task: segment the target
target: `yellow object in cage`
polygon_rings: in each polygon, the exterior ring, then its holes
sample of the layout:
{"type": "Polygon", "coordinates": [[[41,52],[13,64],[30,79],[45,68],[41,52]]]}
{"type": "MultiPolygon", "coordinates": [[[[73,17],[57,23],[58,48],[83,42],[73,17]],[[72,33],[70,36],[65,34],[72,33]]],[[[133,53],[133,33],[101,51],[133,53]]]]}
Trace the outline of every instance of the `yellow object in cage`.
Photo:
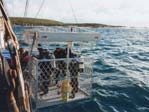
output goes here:
{"type": "Polygon", "coordinates": [[[72,88],[69,82],[69,80],[63,80],[61,88],[61,96],[63,101],[66,102],[68,101],[69,97],[71,94],[72,88]]]}

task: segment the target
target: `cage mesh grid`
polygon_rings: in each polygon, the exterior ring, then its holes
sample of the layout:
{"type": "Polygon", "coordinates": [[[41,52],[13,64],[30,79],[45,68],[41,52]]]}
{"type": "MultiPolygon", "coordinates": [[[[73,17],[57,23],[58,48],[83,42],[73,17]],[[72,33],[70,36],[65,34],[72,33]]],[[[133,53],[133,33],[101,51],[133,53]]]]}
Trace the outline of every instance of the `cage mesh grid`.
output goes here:
{"type": "Polygon", "coordinates": [[[44,107],[61,103],[69,102],[83,99],[91,97],[92,83],[92,74],[91,59],[87,58],[83,58],[55,59],[41,59],[33,58],[32,61],[32,69],[31,73],[33,74],[34,80],[33,80],[30,82],[32,86],[32,90],[35,100],[36,104],[36,108],[40,108],[44,107]],[[81,61],[81,65],[82,63],[84,67],[83,69],[80,69],[80,61],[78,60],[83,60],[83,64],[81,61]],[[57,63],[56,64],[56,66],[53,66],[53,62],[57,63]],[[68,63],[68,67],[67,69],[67,65],[68,63]]]}

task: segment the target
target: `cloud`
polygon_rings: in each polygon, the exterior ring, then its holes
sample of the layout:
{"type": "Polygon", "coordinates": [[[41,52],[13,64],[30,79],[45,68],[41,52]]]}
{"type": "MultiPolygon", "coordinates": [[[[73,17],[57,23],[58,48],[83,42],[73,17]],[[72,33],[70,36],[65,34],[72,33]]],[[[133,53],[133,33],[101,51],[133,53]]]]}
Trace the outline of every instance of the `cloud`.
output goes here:
{"type": "MultiPolygon", "coordinates": [[[[148,23],[149,17],[149,13],[148,15],[149,10],[148,3],[149,5],[149,0],[45,0],[44,6],[43,7],[40,12],[38,17],[41,18],[52,19],[61,21],[66,22],[76,22],[75,19],[75,15],[76,17],[78,22],[83,23],[100,23],[117,25],[138,26],[149,26],[149,21],[148,23]]],[[[26,0],[9,0],[5,0],[8,11],[10,16],[23,16],[24,14],[25,4],[26,0]],[[12,6],[13,2],[14,1],[14,6],[13,4],[12,6]],[[14,9],[14,14],[13,12],[14,9]]],[[[29,0],[28,17],[35,17],[36,14],[42,1],[43,0],[29,0]]]]}

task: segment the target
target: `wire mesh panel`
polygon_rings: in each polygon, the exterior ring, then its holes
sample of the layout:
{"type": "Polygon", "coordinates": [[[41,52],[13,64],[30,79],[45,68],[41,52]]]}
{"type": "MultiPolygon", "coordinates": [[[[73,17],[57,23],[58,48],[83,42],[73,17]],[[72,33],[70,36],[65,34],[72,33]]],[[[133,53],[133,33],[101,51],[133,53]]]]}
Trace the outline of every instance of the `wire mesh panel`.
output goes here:
{"type": "Polygon", "coordinates": [[[32,86],[32,91],[34,92],[34,96],[36,103],[36,108],[40,108],[61,103],[64,103],[91,97],[92,77],[91,59],[87,58],[73,58],[53,59],[41,59],[33,58],[33,67],[32,74],[34,74],[34,86],[32,86]]]}

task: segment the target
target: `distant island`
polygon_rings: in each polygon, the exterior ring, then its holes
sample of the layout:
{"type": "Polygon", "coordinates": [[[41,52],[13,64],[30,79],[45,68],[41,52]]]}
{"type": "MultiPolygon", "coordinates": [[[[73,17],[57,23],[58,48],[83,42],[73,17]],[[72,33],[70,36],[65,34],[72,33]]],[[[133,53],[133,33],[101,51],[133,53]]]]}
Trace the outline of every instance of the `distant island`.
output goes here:
{"type": "Polygon", "coordinates": [[[87,27],[122,27],[120,26],[107,25],[103,24],[91,23],[65,23],[53,20],[43,19],[30,18],[18,17],[10,17],[11,23],[14,25],[20,25],[35,26],[72,26],[87,27]]]}

